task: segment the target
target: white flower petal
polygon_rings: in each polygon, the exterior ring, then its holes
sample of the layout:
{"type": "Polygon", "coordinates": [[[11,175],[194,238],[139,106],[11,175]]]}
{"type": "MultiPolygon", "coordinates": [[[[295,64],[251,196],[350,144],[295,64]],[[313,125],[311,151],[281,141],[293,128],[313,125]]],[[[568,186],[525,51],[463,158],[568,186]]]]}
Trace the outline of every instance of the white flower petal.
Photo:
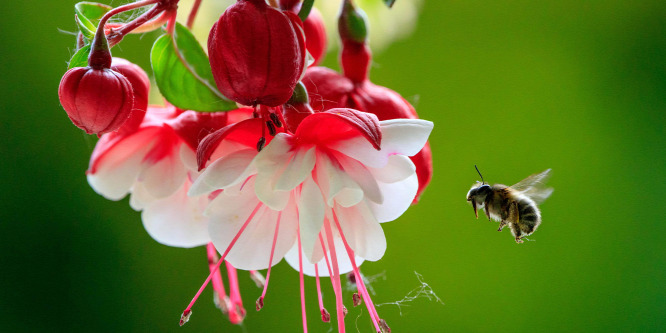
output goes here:
{"type": "MultiPolygon", "coordinates": [[[[231,249],[226,258],[234,267],[246,270],[254,270],[268,268],[278,217],[281,213],[280,224],[272,264],[279,262],[285,254],[293,245],[296,239],[296,206],[294,201],[282,212],[274,211],[262,204],[252,195],[242,195],[238,197],[225,196],[223,191],[212,204],[223,205],[219,210],[223,214],[211,215],[209,231],[214,244],[221,253],[225,251],[250,216],[251,212],[259,205],[259,209],[231,249]],[[243,208],[243,212],[233,211],[239,203],[238,199],[247,204],[243,208]]],[[[251,190],[245,192],[251,194],[251,190]]]]}
{"type": "Polygon", "coordinates": [[[315,244],[318,240],[318,236],[324,222],[325,210],[326,206],[320,190],[310,175],[303,183],[298,204],[299,221],[302,244],[304,252],[308,254],[307,258],[312,261],[315,244]]]}
{"type": "Polygon", "coordinates": [[[196,152],[190,148],[191,147],[186,144],[182,144],[180,150],[180,157],[182,162],[188,170],[189,171],[197,172],[198,168],[196,158],[196,152]]]}
{"type": "Polygon", "coordinates": [[[383,197],[373,174],[364,166],[361,163],[354,159],[341,154],[337,154],[338,159],[342,166],[345,173],[351,177],[359,186],[362,189],[364,197],[374,202],[379,203],[383,203],[383,197]]]}
{"type": "Polygon", "coordinates": [[[342,230],[342,232],[349,245],[356,255],[370,261],[377,261],[384,255],[386,248],[386,239],[383,230],[374,216],[372,211],[368,208],[366,204],[360,204],[355,206],[346,208],[337,206],[334,209],[342,230]]]}
{"type": "Polygon", "coordinates": [[[260,200],[269,207],[274,210],[281,211],[286,207],[290,196],[290,191],[278,191],[274,190],[272,185],[276,177],[270,177],[274,175],[263,173],[257,174],[254,190],[257,197],[260,200]]]}
{"type": "Polygon", "coordinates": [[[429,135],[433,127],[433,123],[429,121],[417,119],[394,119],[388,120],[380,121],[382,135],[381,150],[375,150],[369,142],[361,136],[357,136],[350,139],[337,142],[330,147],[346,155],[356,159],[365,165],[376,168],[383,168],[388,162],[388,156],[396,154],[410,156],[414,155],[420,151],[427,141],[429,135]]]}
{"type": "Polygon", "coordinates": [[[404,213],[410,206],[415,196],[418,189],[418,179],[416,174],[414,174],[405,180],[393,183],[378,183],[385,200],[382,204],[367,202],[376,219],[381,223],[391,221],[396,219],[404,213]]]}
{"type": "Polygon", "coordinates": [[[95,172],[87,174],[87,179],[92,188],[99,194],[110,200],[120,200],[129,192],[141,169],[142,162],[147,152],[152,148],[154,139],[157,129],[149,129],[139,132],[117,143],[101,156],[97,164],[95,172]]]}
{"type": "Polygon", "coordinates": [[[180,157],[180,147],[175,147],[168,154],[152,165],[149,161],[143,161],[144,168],[140,174],[138,180],[142,182],[148,192],[153,196],[157,198],[165,198],[170,196],[182,187],[187,175],[187,171],[180,157]]]}
{"type": "Polygon", "coordinates": [[[382,168],[370,168],[369,170],[378,182],[389,183],[397,182],[405,179],[415,174],[416,168],[412,161],[408,157],[401,155],[390,155],[386,166],[382,168]]]}
{"type": "Polygon", "coordinates": [[[331,161],[332,156],[325,154],[318,154],[317,159],[316,176],[317,182],[325,195],[325,199],[329,207],[333,207],[336,202],[341,205],[346,207],[354,205],[360,202],[363,198],[364,193],[356,182],[350,176],[346,174],[337,160],[331,161]]]}
{"type": "Polygon", "coordinates": [[[142,183],[136,182],[131,190],[130,201],[130,205],[134,210],[139,211],[143,210],[147,205],[157,200],[156,198],[151,195],[145,188],[142,183]]]}
{"type": "Polygon", "coordinates": [[[309,149],[298,149],[284,171],[277,180],[274,189],[281,191],[288,191],[292,190],[303,182],[308,175],[310,175],[315,165],[315,151],[314,147],[309,149]]]}
{"type": "MultiPolygon", "coordinates": [[[[353,267],[350,261],[343,243],[339,237],[334,237],[334,241],[336,249],[336,256],[338,260],[338,264],[339,274],[345,274],[352,271],[353,267]]],[[[297,271],[299,271],[298,247],[296,243],[285,256],[285,259],[289,265],[297,271]]],[[[305,253],[302,253],[303,273],[309,276],[315,276],[315,265],[309,262],[305,253]]],[[[330,276],[327,264],[325,258],[322,257],[322,259],[316,263],[319,277],[326,277],[330,276]]],[[[357,266],[360,266],[365,260],[355,255],[355,262],[357,266]]],[[[330,262],[330,254],[328,254],[330,262]]]]}
{"type": "Polygon", "coordinates": [[[187,186],[184,186],[172,195],[166,198],[152,202],[145,206],[142,215],[143,225],[152,238],[161,243],[169,246],[182,247],[186,248],[204,245],[210,241],[208,234],[208,219],[203,216],[202,212],[208,201],[206,197],[196,198],[187,197],[187,186]]]}
{"type": "Polygon", "coordinates": [[[208,193],[220,189],[224,189],[237,184],[246,179],[254,171],[251,165],[253,160],[257,153],[255,149],[243,149],[222,157],[216,160],[206,168],[196,180],[188,193],[191,196],[196,196],[208,193]]]}

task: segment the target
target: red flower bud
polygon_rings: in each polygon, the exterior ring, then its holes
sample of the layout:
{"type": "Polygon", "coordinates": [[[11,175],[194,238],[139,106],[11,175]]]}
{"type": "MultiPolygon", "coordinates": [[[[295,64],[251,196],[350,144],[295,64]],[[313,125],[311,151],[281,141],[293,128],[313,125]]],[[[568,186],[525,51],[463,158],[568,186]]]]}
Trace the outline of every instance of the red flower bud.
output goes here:
{"type": "MultiPolygon", "coordinates": [[[[351,108],[366,112],[375,114],[380,121],[399,118],[409,118],[414,119],[418,118],[416,111],[400,94],[388,88],[376,85],[364,78],[361,82],[356,81],[359,77],[349,78],[341,75],[334,71],[323,67],[313,67],[308,69],[303,79],[310,97],[310,104],[316,113],[335,108],[351,108]]],[[[415,203],[431,180],[432,174],[432,157],[430,147],[427,143],[420,152],[410,158],[415,165],[419,183],[419,188],[415,199],[415,203]]]]}
{"type": "Polygon", "coordinates": [[[305,68],[305,41],[301,21],[295,14],[270,7],[262,0],[239,0],[225,11],[213,27],[209,36],[208,45],[211,67],[216,83],[222,94],[243,105],[256,105],[277,106],[283,104],[289,99],[305,68]]]}
{"type": "Polygon", "coordinates": [[[148,102],[150,83],[148,76],[142,68],[137,65],[132,63],[126,59],[113,57],[112,62],[111,69],[123,75],[129,82],[132,87],[134,98],[133,109],[128,119],[117,131],[121,133],[133,133],[139,126],[144,118],[148,106],[148,102]]]}
{"type": "Polygon", "coordinates": [[[59,87],[59,98],[62,105],[72,122],[87,133],[99,135],[116,130],[127,120],[132,110],[134,98],[131,85],[125,77],[117,72],[107,68],[95,69],[88,67],[79,67],[68,70],[61,80],[59,87]]]}
{"type": "Polygon", "coordinates": [[[312,66],[319,64],[325,55],[327,46],[327,38],[323,18],[318,9],[313,7],[306,20],[303,22],[305,37],[307,51],[311,54],[314,59],[312,66]]]}

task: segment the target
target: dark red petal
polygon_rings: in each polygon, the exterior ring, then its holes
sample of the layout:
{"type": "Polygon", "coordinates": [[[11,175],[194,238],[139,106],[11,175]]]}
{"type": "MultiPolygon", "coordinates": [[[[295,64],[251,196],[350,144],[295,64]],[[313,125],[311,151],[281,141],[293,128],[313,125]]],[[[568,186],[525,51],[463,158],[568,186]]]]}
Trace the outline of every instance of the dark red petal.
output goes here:
{"type": "MultiPolygon", "coordinates": [[[[263,124],[263,120],[259,118],[254,119],[250,119],[229,125],[214,132],[205,137],[199,144],[197,151],[197,161],[199,170],[203,169],[216,149],[223,140],[231,140],[245,145],[249,147],[256,147],[257,143],[261,137],[263,124]]],[[[265,138],[270,141],[271,137],[265,138]]]]}
{"type": "Polygon", "coordinates": [[[305,118],[299,126],[295,134],[298,141],[303,143],[328,144],[337,141],[351,138],[362,134],[373,146],[377,150],[381,150],[381,132],[378,118],[373,114],[363,112],[346,108],[336,108],[324,112],[316,113],[305,118]]]}

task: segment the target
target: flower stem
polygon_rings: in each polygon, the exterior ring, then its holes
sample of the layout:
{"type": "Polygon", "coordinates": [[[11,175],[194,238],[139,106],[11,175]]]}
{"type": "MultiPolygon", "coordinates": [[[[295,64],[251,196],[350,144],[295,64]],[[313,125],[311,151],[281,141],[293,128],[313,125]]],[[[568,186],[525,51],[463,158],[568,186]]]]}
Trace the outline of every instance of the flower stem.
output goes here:
{"type": "Polygon", "coordinates": [[[198,12],[202,0],[195,0],[195,1],[189,15],[186,23],[188,28],[191,29],[194,23],[194,21],[198,12]]]}

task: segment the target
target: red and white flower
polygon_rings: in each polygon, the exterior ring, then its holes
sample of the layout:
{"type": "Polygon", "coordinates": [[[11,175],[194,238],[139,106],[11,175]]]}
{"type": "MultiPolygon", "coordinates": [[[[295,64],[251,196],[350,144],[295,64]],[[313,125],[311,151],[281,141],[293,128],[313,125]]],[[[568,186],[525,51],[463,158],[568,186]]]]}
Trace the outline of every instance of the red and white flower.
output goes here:
{"type": "Polygon", "coordinates": [[[98,142],[93,152],[87,174],[88,182],[96,192],[110,200],[119,200],[131,193],[130,204],[135,210],[142,210],[142,219],[147,232],[157,241],[170,246],[189,247],[203,245],[208,242],[207,219],[201,213],[207,202],[207,198],[192,198],[187,196],[187,191],[198,175],[195,154],[196,146],[201,137],[227,124],[227,115],[223,113],[215,114],[196,113],[191,111],[180,111],[173,107],[150,107],[141,125],[133,131],[120,131],[103,135],[98,142]]]}
{"type": "MultiPolygon", "coordinates": [[[[338,305],[338,320],[342,320],[341,286],[338,275],[353,270],[358,274],[356,258],[375,261],[382,257],[386,248],[386,240],[380,223],[395,220],[409,207],[419,188],[414,165],[408,157],[419,152],[426,142],[432,128],[432,122],[415,119],[398,119],[379,121],[375,115],[350,109],[334,109],[306,116],[293,133],[277,133],[262,151],[257,152],[256,144],[264,124],[259,118],[228,126],[210,135],[202,141],[198,151],[199,167],[207,167],[188,192],[194,196],[210,193],[217,194],[207,208],[210,236],[217,249],[224,250],[223,257],[235,267],[243,269],[263,269],[272,266],[289,252],[288,261],[302,273],[332,277],[338,305]]],[[[377,327],[380,320],[374,311],[373,321],[377,327]]],[[[372,306],[366,291],[362,297],[372,306]]],[[[263,305],[263,294],[257,305],[263,305]]]]}

